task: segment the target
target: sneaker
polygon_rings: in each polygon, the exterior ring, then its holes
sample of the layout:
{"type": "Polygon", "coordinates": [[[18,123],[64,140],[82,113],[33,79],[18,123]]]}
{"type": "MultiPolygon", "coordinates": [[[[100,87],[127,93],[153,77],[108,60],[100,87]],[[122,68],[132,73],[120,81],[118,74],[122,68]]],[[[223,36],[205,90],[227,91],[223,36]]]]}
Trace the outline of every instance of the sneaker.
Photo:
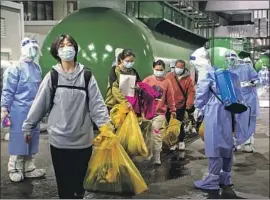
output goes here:
{"type": "Polygon", "coordinates": [[[153,159],[154,157],[153,161],[153,164],[157,164],[160,165],[161,164],[160,153],[161,152],[155,153],[154,154],[153,159]]]}
{"type": "Polygon", "coordinates": [[[46,172],[44,169],[34,169],[34,170],[29,172],[25,172],[25,177],[28,178],[39,178],[44,176],[46,172]]]}
{"type": "Polygon", "coordinates": [[[197,134],[197,131],[195,127],[192,127],[192,134],[197,134]]]}
{"type": "Polygon", "coordinates": [[[20,181],[24,180],[24,176],[22,172],[10,172],[9,175],[10,180],[13,182],[22,182],[20,181]]]}
{"type": "Polygon", "coordinates": [[[252,153],[255,151],[251,144],[246,144],[248,145],[244,145],[243,150],[243,152],[252,153]]]}
{"type": "Polygon", "coordinates": [[[178,145],[178,149],[181,150],[185,150],[185,142],[179,142],[178,145]]]}
{"type": "Polygon", "coordinates": [[[6,133],[4,139],[5,141],[9,141],[9,138],[10,134],[8,133],[6,133]]]}
{"type": "Polygon", "coordinates": [[[171,147],[170,148],[171,151],[175,151],[177,147],[177,145],[174,145],[171,147]]]}
{"type": "Polygon", "coordinates": [[[237,145],[239,146],[236,146],[236,150],[240,151],[242,149],[241,145],[237,145]]]}

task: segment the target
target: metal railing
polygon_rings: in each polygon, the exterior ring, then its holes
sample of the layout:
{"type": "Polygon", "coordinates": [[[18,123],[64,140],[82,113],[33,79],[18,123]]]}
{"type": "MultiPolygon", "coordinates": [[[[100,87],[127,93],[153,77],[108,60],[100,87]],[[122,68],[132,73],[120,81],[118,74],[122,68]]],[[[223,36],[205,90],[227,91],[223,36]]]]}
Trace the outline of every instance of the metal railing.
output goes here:
{"type": "Polygon", "coordinates": [[[209,38],[213,37],[213,30],[217,22],[208,14],[202,12],[185,1],[171,1],[167,2],[163,1],[164,2],[156,1],[126,1],[126,14],[138,18],[162,18],[170,21],[185,28],[190,31],[205,38],[209,38]]]}

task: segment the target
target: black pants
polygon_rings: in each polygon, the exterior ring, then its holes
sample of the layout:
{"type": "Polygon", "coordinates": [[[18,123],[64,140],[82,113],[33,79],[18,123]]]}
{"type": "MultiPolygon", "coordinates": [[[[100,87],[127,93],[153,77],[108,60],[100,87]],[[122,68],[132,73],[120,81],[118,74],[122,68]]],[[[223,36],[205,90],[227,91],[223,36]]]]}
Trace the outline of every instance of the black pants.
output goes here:
{"type": "MultiPolygon", "coordinates": [[[[184,119],[186,108],[184,107],[185,108],[177,109],[176,112],[176,119],[180,121],[181,121],[182,124],[181,127],[179,138],[179,142],[184,142],[185,136],[185,132],[184,125],[185,127],[184,119]]],[[[168,111],[167,110],[166,117],[167,121],[169,122],[171,115],[172,114],[168,111]]]]}
{"type": "Polygon", "coordinates": [[[51,155],[56,179],[58,190],[58,194],[60,199],[82,199],[85,192],[83,188],[83,183],[92,151],[92,147],[84,149],[61,149],[51,146],[50,147],[51,151],[51,155]]]}

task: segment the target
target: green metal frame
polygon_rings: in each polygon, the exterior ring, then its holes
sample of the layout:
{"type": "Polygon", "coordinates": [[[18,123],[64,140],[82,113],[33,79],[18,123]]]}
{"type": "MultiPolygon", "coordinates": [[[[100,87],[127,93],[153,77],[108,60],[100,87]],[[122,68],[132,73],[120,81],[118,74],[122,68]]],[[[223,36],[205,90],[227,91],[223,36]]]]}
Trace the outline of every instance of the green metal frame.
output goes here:
{"type": "MultiPolygon", "coordinates": [[[[126,14],[129,15],[130,11],[130,5],[133,4],[137,6],[137,16],[132,15],[132,17],[143,18],[145,18],[142,16],[147,16],[150,18],[161,18],[166,19],[181,26],[198,35],[202,36],[206,38],[214,37],[214,30],[213,32],[215,22],[214,22],[212,17],[211,17],[207,14],[200,11],[187,3],[184,4],[193,8],[191,9],[199,14],[201,13],[203,17],[203,21],[189,15],[188,12],[185,12],[167,2],[163,1],[127,1],[126,4],[126,14]],[[159,15],[155,17],[152,16],[155,11],[155,5],[159,5],[158,4],[160,5],[160,11],[161,11],[160,15],[159,15]],[[154,6],[149,9],[148,8],[147,13],[143,13],[142,8],[147,8],[147,3],[150,3],[154,6]],[[171,9],[168,11],[169,15],[166,14],[166,8],[171,9]],[[195,30],[204,30],[197,33],[195,33],[195,30]],[[207,21],[204,21],[206,17],[207,21]],[[182,20],[183,18],[184,16],[184,20],[182,20]],[[210,22],[210,27],[209,25],[210,22]],[[200,29],[203,28],[205,29],[200,29]]],[[[133,13],[135,12],[130,12],[133,13]]]]}

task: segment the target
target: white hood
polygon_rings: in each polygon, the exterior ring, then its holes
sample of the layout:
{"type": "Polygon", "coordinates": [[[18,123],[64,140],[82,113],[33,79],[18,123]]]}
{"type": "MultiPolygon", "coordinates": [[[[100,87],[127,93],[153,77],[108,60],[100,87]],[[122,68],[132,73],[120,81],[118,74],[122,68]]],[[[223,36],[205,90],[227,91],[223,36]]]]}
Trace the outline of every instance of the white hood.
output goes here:
{"type": "Polygon", "coordinates": [[[33,61],[33,52],[36,51],[37,51],[36,57],[39,53],[41,56],[41,52],[36,40],[31,39],[26,37],[26,38],[23,39],[21,43],[21,57],[20,59],[24,61],[33,61]]]}
{"type": "Polygon", "coordinates": [[[210,60],[209,61],[209,56],[208,52],[205,47],[202,47],[194,51],[190,57],[190,64],[196,68],[198,72],[198,81],[200,81],[202,79],[206,78],[206,75],[209,69],[211,69],[212,66],[210,60]]]}

